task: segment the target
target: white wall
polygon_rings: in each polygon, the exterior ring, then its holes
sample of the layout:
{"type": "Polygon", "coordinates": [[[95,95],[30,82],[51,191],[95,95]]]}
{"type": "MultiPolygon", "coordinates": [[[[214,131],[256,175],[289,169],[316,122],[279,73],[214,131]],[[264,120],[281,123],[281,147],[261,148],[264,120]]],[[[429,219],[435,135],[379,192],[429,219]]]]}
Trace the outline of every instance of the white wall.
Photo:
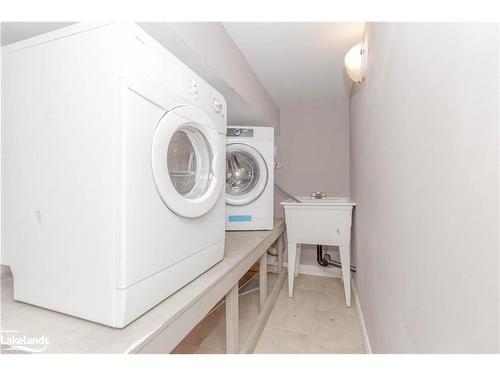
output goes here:
{"type": "MultiPolygon", "coordinates": [[[[349,133],[348,102],[347,98],[327,106],[316,106],[286,109],[281,109],[281,121],[280,132],[276,138],[277,152],[277,159],[282,165],[282,169],[275,169],[275,180],[284,189],[297,196],[308,196],[314,191],[325,191],[330,196],[349,196],[349,133]]],[[[315,255],[312,251],[302,251],[301,264],[316,264],[315,255]]],[[[285,216],[279,203],[287,198],[275,193],[275,212],[277,216],[285,216]]],[[[303,249],[312,249],[308,246],[303,249]]]]}
{"type": "Polygon", "coordinates": [[[351,194],[357,204],[354,224],[355,250],[358,270],[357,287],[373,352],[498,352],[499,348],[499,194],[499,32],[496,24],[395,24],[377,23],[368,25],[366,35],[369,45],[369,69],[366,82],[350,94],[351,151],[351,194]]]}

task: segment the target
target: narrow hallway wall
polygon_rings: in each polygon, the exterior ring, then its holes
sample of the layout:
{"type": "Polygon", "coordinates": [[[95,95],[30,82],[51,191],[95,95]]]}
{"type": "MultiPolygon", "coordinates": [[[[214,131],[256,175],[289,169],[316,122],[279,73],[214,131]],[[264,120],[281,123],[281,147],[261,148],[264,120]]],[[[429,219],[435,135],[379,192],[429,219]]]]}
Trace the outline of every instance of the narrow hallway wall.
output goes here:
{"type": "Polygon", "coordinates": [[[354,225],[355,251],[358,270],[356,283],[372,350],[377,353],[459,353],[498,352],[499,347],[499,27],[495,24],[403,24],[376,23],[367,25],[365,32],[369,47],[369,68],[366,82],[354,88],[350,98],[351,164],[351,195],[357,203],[354,225]]]}

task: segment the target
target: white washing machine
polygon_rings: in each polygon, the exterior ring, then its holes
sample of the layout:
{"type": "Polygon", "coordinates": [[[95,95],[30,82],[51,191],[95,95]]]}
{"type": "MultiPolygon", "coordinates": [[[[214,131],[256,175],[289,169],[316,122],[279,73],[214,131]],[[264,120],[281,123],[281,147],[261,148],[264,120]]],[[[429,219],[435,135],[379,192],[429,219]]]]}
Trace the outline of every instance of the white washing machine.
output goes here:
{"type": "Polygon", "coordinates": [[[223,97],[135,24],[78,24],[2,48],[2,262],[11,266],[14,278],[14,299],[115,327],[123,327],[205,271],[223,258],[225,230],[224,171],[226,123],[226,105],[223,97]]]}
{"type": "Polygon", "coordinates": [[[256,127],[240,126],[234,127],[230,126],[227,130],[226,167],[226,230],[273,230],[274,212],[274,127],[256,127]]]}

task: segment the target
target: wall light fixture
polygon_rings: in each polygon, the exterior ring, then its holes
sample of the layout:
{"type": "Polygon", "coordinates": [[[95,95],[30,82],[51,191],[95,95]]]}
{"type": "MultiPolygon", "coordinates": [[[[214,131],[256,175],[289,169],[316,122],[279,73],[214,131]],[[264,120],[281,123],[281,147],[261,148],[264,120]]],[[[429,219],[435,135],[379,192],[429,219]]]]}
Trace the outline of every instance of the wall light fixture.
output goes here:
{"type": "Polygon", "coordinates": [[[368,58],[368,51],[366,42],[362,41],[354,46],[349,50],[345,56],[344,61],[346,72],[350,79],[358,84],[362,83],[366,76],[368,58]]]}

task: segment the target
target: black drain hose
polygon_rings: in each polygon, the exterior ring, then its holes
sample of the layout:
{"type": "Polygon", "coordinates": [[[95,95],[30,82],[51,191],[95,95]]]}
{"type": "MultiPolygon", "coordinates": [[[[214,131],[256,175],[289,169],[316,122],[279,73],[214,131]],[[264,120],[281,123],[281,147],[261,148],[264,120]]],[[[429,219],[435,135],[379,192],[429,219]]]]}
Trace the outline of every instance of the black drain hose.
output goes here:
{"type": "Polygon", "coordinates": [[[324,267],[327,267],[329,264],[324,260],[323,253],[322,245],[317,245],[317,260],[318,264],[319,264],[324,267]]]}
{"type": "MultiPolygon", "coordinates": [[[[333,266],[339,268],[341,268],[341,263],[336,261],[332,260],[329,254],[324,254],[323,256],[323,246],[321,245],[317,245],[317,263],[324,267],[333,266]]],[[[351,266],[350,268],[351,272],[356,272],[356,268],[355,266],[351,266]]]]}

